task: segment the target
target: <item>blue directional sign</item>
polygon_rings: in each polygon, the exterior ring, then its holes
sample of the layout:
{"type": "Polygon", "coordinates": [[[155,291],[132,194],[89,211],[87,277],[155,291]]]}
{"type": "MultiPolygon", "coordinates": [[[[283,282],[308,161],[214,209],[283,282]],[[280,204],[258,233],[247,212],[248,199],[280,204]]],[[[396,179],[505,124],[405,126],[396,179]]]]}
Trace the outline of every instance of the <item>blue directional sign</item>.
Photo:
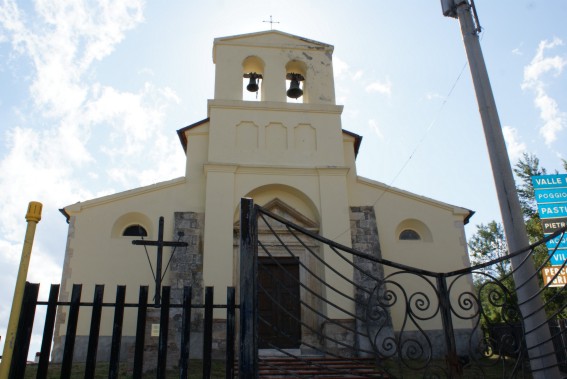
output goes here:
{"type": "Polygon", "coordinates": [[[567,202],[562,203],[552,204],[538,204],[538,212],[541,219],[567,217],[567,202]]]}
{"type": "Polygon", "coordinates": [[[550,239],[547,243],[548,250],[549,249],[553,249],[557,247],[557,249],[567,249],[567,236],[562,236],[560,233],[560,235],[554,238],[550,239]]]}
{"type": "MultiPolygon", "coordinates": [[[[549,263],[553,266],[562,266],[565,261],[566,259],[567,261],[567,250],[556,250],[554,254],[551,257],[549,263]]],[[[551,249],[550,254],[554,251],[552,250],[551,249]]]]}
{"type": "MultiPolygon", "coordinates": [[[[550,262],[552,266],[561,266],[567,259],[567,234],[563,235],[560,235],[550,240],[546,244],[549,255],[553,254],[551,257],[550,262]]],[[[550,234],[545,234],[546,237],[550,234]]]]}
{"type": "MultiPolygon", "coordinates": [[[[567,174],[557,174],[555,175],[547,175],[535,176],[531,177],[534,190],[535,199],[538,205],[538,211],[542,224],[545,236],[548,236],[555,231],[565,227],[567,220],[567,174]]],[[[550,262],[552,266],[561,266],[567,259],[567,235],[563,236],[560,235],[547,242],[546,245],[551,255],[550,262]]]]}
{"type": "Polygon", "coordinates": [[[543,189],[535,189],[535,199],[538,204],[543,204],[563,202],[567,202],[567,187],[565,188],[543,189]]]}
{"type": "Polygon", "coordinates": [[[534,189],[544,188],[548,188],[567,187],[567,174],[557,174],[553,175],[532,176],[532,182],[534,189]]]}

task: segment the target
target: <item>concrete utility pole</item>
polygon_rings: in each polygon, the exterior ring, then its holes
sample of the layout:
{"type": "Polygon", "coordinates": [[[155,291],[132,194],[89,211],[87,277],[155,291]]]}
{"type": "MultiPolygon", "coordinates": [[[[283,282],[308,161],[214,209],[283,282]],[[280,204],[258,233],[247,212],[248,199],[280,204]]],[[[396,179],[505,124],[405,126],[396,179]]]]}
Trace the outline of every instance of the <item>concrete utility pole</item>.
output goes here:
{"type": "MultiPolygon", "coordinates": [[[[479,27],[473,0],[445,0],[441,0],[444,15],[459,20],[474,85],[487,145],[509,252],[516,252],[529,247],[529,240],[527,236],[521,208],[496,106],[478,37],[479,27]]],[[[529,250],[524,253],[511,259],[518,299],[526,333],[525,338],[534,378],[559,378],[560,375],[545,312],[541,298],[537,295],[539,288],[533,261],[530,257],[522,264],[523,260],[529,255],[529,250]]]]}

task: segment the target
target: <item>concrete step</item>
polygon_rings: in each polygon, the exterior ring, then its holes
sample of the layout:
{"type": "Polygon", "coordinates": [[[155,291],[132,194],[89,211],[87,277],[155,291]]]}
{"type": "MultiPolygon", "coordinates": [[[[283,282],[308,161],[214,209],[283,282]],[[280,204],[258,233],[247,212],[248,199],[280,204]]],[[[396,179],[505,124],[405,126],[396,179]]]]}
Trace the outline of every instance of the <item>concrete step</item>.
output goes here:
{"type": "Polygon", "coordinates": [[[389,376],[374,365],[372,360],[357,358],[329,358],[315,357],[309,358],[305,357],[291,358],[267,357],[261,357],[259,361],[259,377],[265,379],[313,378],[322,379],[350,378],[355,379],[370,378],[374,379],[383,378],[388,378],[389,376]]]}

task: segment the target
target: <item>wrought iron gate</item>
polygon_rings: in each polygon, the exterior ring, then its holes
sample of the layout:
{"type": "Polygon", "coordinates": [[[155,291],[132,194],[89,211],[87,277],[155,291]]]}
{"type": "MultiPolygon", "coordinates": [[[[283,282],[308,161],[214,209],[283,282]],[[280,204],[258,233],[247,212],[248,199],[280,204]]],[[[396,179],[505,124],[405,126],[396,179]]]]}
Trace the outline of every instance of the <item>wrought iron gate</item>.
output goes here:
{"type": "MultiPolygon", "coordinates": [[[[514,377],[520,374],[530,375],[531,370],[524,338],[536,330],[524,330],[515,294],[511,267],[503,277],[494,276],[490,267],[508,262],[510,257],[453,272],[441,273],[410,267],[369,255],[326,239],[258,206],[249,199],[243,199],[241,206],[241,309],[270,308],[301,326],[299,336],[280,324],[273,323],[274,317],[252,312],[241,318],[241,330],[269,330],[278,337],[265,340],[261,332],[251,335],[248,346],[242,346],[241,357],[251,356],[253,365],[244,371],[246,377],[294,378],[339,377],[346,378],[417,377],[514,377]],[[299,266],[299,277],[289,272],[285,282],[296,280],[299,291],[289,291],[289,283],[276,290],[256,282],[258,271],[269,270],[271,265],[285,271],[284,259],[295,259],[299,266]],[[286,294],[286,303],[277,302],[275,292],[286,294]],[[297,304],[301,312],[292,312],[291,302],[297,304]],[[272,302],[269,307],[256,302],[272,302]],[[249,291],[245,293],[242,286],[248,286],[249,291]]],[[[543,285],[539,295],[544,295],[557,360],[561,369],[567,372],[566,347],[567,336],[563,320],[556,321],[566,313],[567,302],[557,301],[567,297],[565,285],[553,289],[543,285]]],[[[545,240],[529,247],[530,257],[545,240]]],[[[540,274],[546,269],[546,259],[538,263],[540,274]]],[[[555,235],[564,238],[565,229],[555,235]]],[[[559,273],[554,273],[551,280],[559,278],[559,273]]]]}

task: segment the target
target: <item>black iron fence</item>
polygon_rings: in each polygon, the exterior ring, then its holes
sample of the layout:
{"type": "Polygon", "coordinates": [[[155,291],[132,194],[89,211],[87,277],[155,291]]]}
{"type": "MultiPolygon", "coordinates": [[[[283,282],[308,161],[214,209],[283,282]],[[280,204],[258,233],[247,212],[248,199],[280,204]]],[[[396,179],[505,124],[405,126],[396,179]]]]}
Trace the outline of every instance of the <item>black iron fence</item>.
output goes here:
{"type": "Polygon", "coordinates": [[[135,303],[125,303],[126,286],[118,286],[116,290],[116,301],[112,303],[103,303],[104,285],[96,285],[92,302],[81,302],[82,286],[77,284],[73,286],[70,302],[58,302],[59,285],[52,285],[48,301],[38,301],[39,284],[26,283],[21,315],[17,332],[9,379],[23,379],[27,366],[27,360],[36,310],[38,306],[47,306],[40,353],[38,362],[33,368],[36,372],[35,378],[47,378],[50,370],[57,370],[61,378],[73,378],[79,375],[74,369],[73,363],[79,313],[90,310],[90,325],[86,360],[79,371],[83,378],[94,378],[96,370],[100,370],[97,359],[102,310],[110,307],[114,312],[112,328],[110,359],[105,369],[108,373],[108,378],[124,377],[124,372],[131,378],[142,378],[145,370],[145,359],[158,360],[153,368],[156,378],[166,378],[169,358],[176,361],[169,365],[174,367],[179,378],[187,378],[189,374],[189,366],[191,331],[191,314],[196,310],[203,311],[202,378],[211,378],[213,355],[213,309],[226,309],[226,326],[224,337],[226,344],[224,362],[224,369],[227,378],[233,378],[235,370],[235,316],[238,307],[235,303],[235,290],[231,287],[227,289],[227,305],[213,305],[213,287],[205,288],[205,304],[192,304],[192,287],[184,287],[182,303],[175,304],[170,302],[170,287],[162,287],[161,305],[148,304],[148,287],[142,286],[139,291],[139,301],[135,303]],[[60,364],[54,365],[50,360],[56,313],[64,307],[68,311],[62,359],[60,364]],[[124,312],[128,307],[137,309],[136,331],[133,356],[130,360],[121,355],[121,345],[123,338],[124,312]],[[157,350],[151,355],[144,351],[147,346],[147,315],[153,308],[159,312],[159,335],[157,350]],[[171,349],[170,311],[181,309],[181,327],[177,336],[178,355],[174,356],[167,349],[171,349]]]}

